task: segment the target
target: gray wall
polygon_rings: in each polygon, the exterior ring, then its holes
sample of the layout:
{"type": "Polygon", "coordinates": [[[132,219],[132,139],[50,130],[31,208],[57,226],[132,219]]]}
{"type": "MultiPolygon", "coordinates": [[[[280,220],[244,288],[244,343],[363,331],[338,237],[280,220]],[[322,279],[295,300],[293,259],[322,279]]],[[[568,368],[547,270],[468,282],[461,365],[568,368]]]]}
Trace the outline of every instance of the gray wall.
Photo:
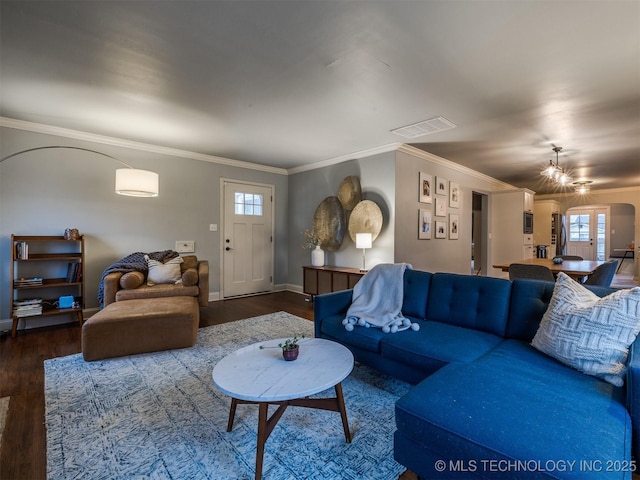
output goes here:
{"type": "Polygon", "coordinates": [[[159,172],[161,193],[155,198],[135,198],[116,195],[114,191],[115,170],[122,166],[111,159],[90,153],[72,150],[45,150],[23,154],[0,163],[0,320],[10,318],[10,234],[31,235],[62,235],[66,227],[75,227],[86,236],[86,308],[97,307],[97,290],[102,272],[110,264],[128,254],[137,251],[147,252],[175,248],[175,240],[195,240],[197,257],[210,261],[210,293],[220,292],[220,177],[224,178],[275,185],[275,284],[286,284],[288,280],[288,233],[287,229],[288,175],[164,155],[160,154],[6,128],[0,128],[0,158],[28,148],[51,145],[69,145],[92,149],[121,159],[134,167],[159,172]],[[209,232],[209,223],[218,223],[218,232],[209,232]]]}
{"type": "Polygon", "coordinates": [[[621,256],[621,252],[614,252],[614,249],[628,248],[628,245],[634,241],[634,237],[635,207],[628,204],[614,204],[610,206],[611,218],[610,254],[621,256]]]}
{"type": "MultiPolygon", "coordinates": [[[[391,152],[345,162],[295,174],[289,176],[289,234],[290,238],[289,263],[289,277],[292,290],[302,290],[302,266],[311,264],[310,252],[301,248],[303,231],[312,227],[314,213],[319,204],[328,196],[337,196],[340,184],[346,176],[355,176],[359,178],[362,187],[363,199],[373,201],[380,207],[383,217],[383,226],[380,234],[373,244],[373,248],[366,251],[367,269],[378,263],[393,263],[394,240],[393,236],[395,179],[395,154],[391,152]]],[[[341,247],[335,252],[326,252],[325,257],[325,264],[346,267],[359,268],[362,264],[362,251],[356,249],[347,231],[341,247]]]]}
{"type": "MultiPolygon", "coordinates": [[[[471,270],[472,196],[473,191],[486,193],[496,189],[495,184],[469,172],[447,166],[447,162],[432,161],[422,155],[412,155],[400,150],[397,154],[396,171],[396,190],[395,261],[411,263],[414,268],[433,272],[440,271],[468,274],[471,270]],[[435,201],[431,205],[419,203],[419,175],[421,171],[433,176],[434,182],[436,176],[441,176],[448,180],[459,183],[462,196],[459,208],[449,208],[447,199],[447,217],[435,217],[435,201]],[[418,220],[420,208],[432,209],[432,224],[437,220],[446,222],[448,229],[449,213],[458,214],[460,223],[459,239],[455,240],[435,238],[435,231],[430,240],[418,240],[418,220]]],[[[432,195],[435,200],[436,195],[432,190],[432,195]]]]}

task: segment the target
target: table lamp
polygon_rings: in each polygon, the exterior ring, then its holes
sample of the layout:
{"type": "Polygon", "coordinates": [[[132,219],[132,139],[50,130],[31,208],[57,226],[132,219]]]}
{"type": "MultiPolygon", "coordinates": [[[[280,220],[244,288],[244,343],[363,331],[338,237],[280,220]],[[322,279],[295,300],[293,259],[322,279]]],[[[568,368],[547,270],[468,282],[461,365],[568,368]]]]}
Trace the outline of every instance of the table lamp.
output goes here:
{"type": "Polygon", "coordinates": [[[372,233],[356,233],[356,248],[361,248],[363,255],[363,261],[362,268],[359,270],[362,272],[366,272],[366,260],[365,255],[366,249],[372,247],[372,233]]]}

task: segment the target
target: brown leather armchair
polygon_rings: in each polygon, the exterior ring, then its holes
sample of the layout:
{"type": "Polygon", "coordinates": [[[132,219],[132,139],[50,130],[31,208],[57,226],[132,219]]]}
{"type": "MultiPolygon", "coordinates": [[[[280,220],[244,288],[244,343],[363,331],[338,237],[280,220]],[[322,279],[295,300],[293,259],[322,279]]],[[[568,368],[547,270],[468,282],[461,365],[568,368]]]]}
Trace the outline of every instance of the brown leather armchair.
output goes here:
{"type": "Polygon", "coordinates": [[[198,260],[196,256],[183,256],[184,261],[181,265],[182,281],[177,284],[161,284],[147,285],[144,272],[112,272],[104,277],[104,306],[117,301],[146,298],[155,298],[181,296],[187,296],[196,297],[200,307],[208,307],[209,283],[209,265],[207,260],[198,260]]]}

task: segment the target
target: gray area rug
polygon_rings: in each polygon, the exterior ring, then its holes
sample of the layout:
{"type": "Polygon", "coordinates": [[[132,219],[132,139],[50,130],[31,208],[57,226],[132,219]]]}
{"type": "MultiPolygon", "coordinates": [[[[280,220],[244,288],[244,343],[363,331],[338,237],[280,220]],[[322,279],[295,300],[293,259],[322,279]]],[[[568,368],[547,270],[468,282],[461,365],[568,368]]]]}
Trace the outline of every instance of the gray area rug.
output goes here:
{"type": "MultiPolygon", "coordinates": [[[[260,341],[303,333],[313,337],[313,323],[284,312],[199,329],[197,344],[191,348],[85,363],[80,354],[45,361],[45,393],[47,440],[47,473],[49,479],[85,478],[90,479],[249,479],[254,477],[257,427],[257,405],[238,405],[233,431],[226,432],[230,399],[213,387],[211,373],[216,362],[239,347],[260,341]]],[[[264,479],[396,479],[406,469],[393,460],[394,402],[410,388],[408,384],[380,374],[367,367],[357,365],[342,385],[353,439],[351,445],[345,442],[339,413],[289,407],[266,443],[263,475],[264,479]]]]}

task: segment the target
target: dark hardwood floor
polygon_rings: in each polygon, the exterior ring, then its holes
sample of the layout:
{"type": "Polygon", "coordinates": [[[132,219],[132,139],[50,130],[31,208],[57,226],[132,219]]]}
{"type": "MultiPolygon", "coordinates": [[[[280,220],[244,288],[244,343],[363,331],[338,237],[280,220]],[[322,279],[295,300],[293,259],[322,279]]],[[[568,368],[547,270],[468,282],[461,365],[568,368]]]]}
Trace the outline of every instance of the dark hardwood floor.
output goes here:
{"type": "MultiPolygon", "coordinates": [[[[44,421],[44,360],[81,352],[81,331],[77,324],[68,324],[60,326],[20,331],[15,338],[7,336],[0,338],[0,398],[10,396],[9,410],[0,448],[0,480],[44,480],[46,476],[46,435],[44,421]]],[[[270,294],[213,302],[201,310],[200,328],[279,311],[285,311],[309,320],[313,320],[313,304],[306,301],[306,296],[291,292],[279,292],[270,294]]]]}

